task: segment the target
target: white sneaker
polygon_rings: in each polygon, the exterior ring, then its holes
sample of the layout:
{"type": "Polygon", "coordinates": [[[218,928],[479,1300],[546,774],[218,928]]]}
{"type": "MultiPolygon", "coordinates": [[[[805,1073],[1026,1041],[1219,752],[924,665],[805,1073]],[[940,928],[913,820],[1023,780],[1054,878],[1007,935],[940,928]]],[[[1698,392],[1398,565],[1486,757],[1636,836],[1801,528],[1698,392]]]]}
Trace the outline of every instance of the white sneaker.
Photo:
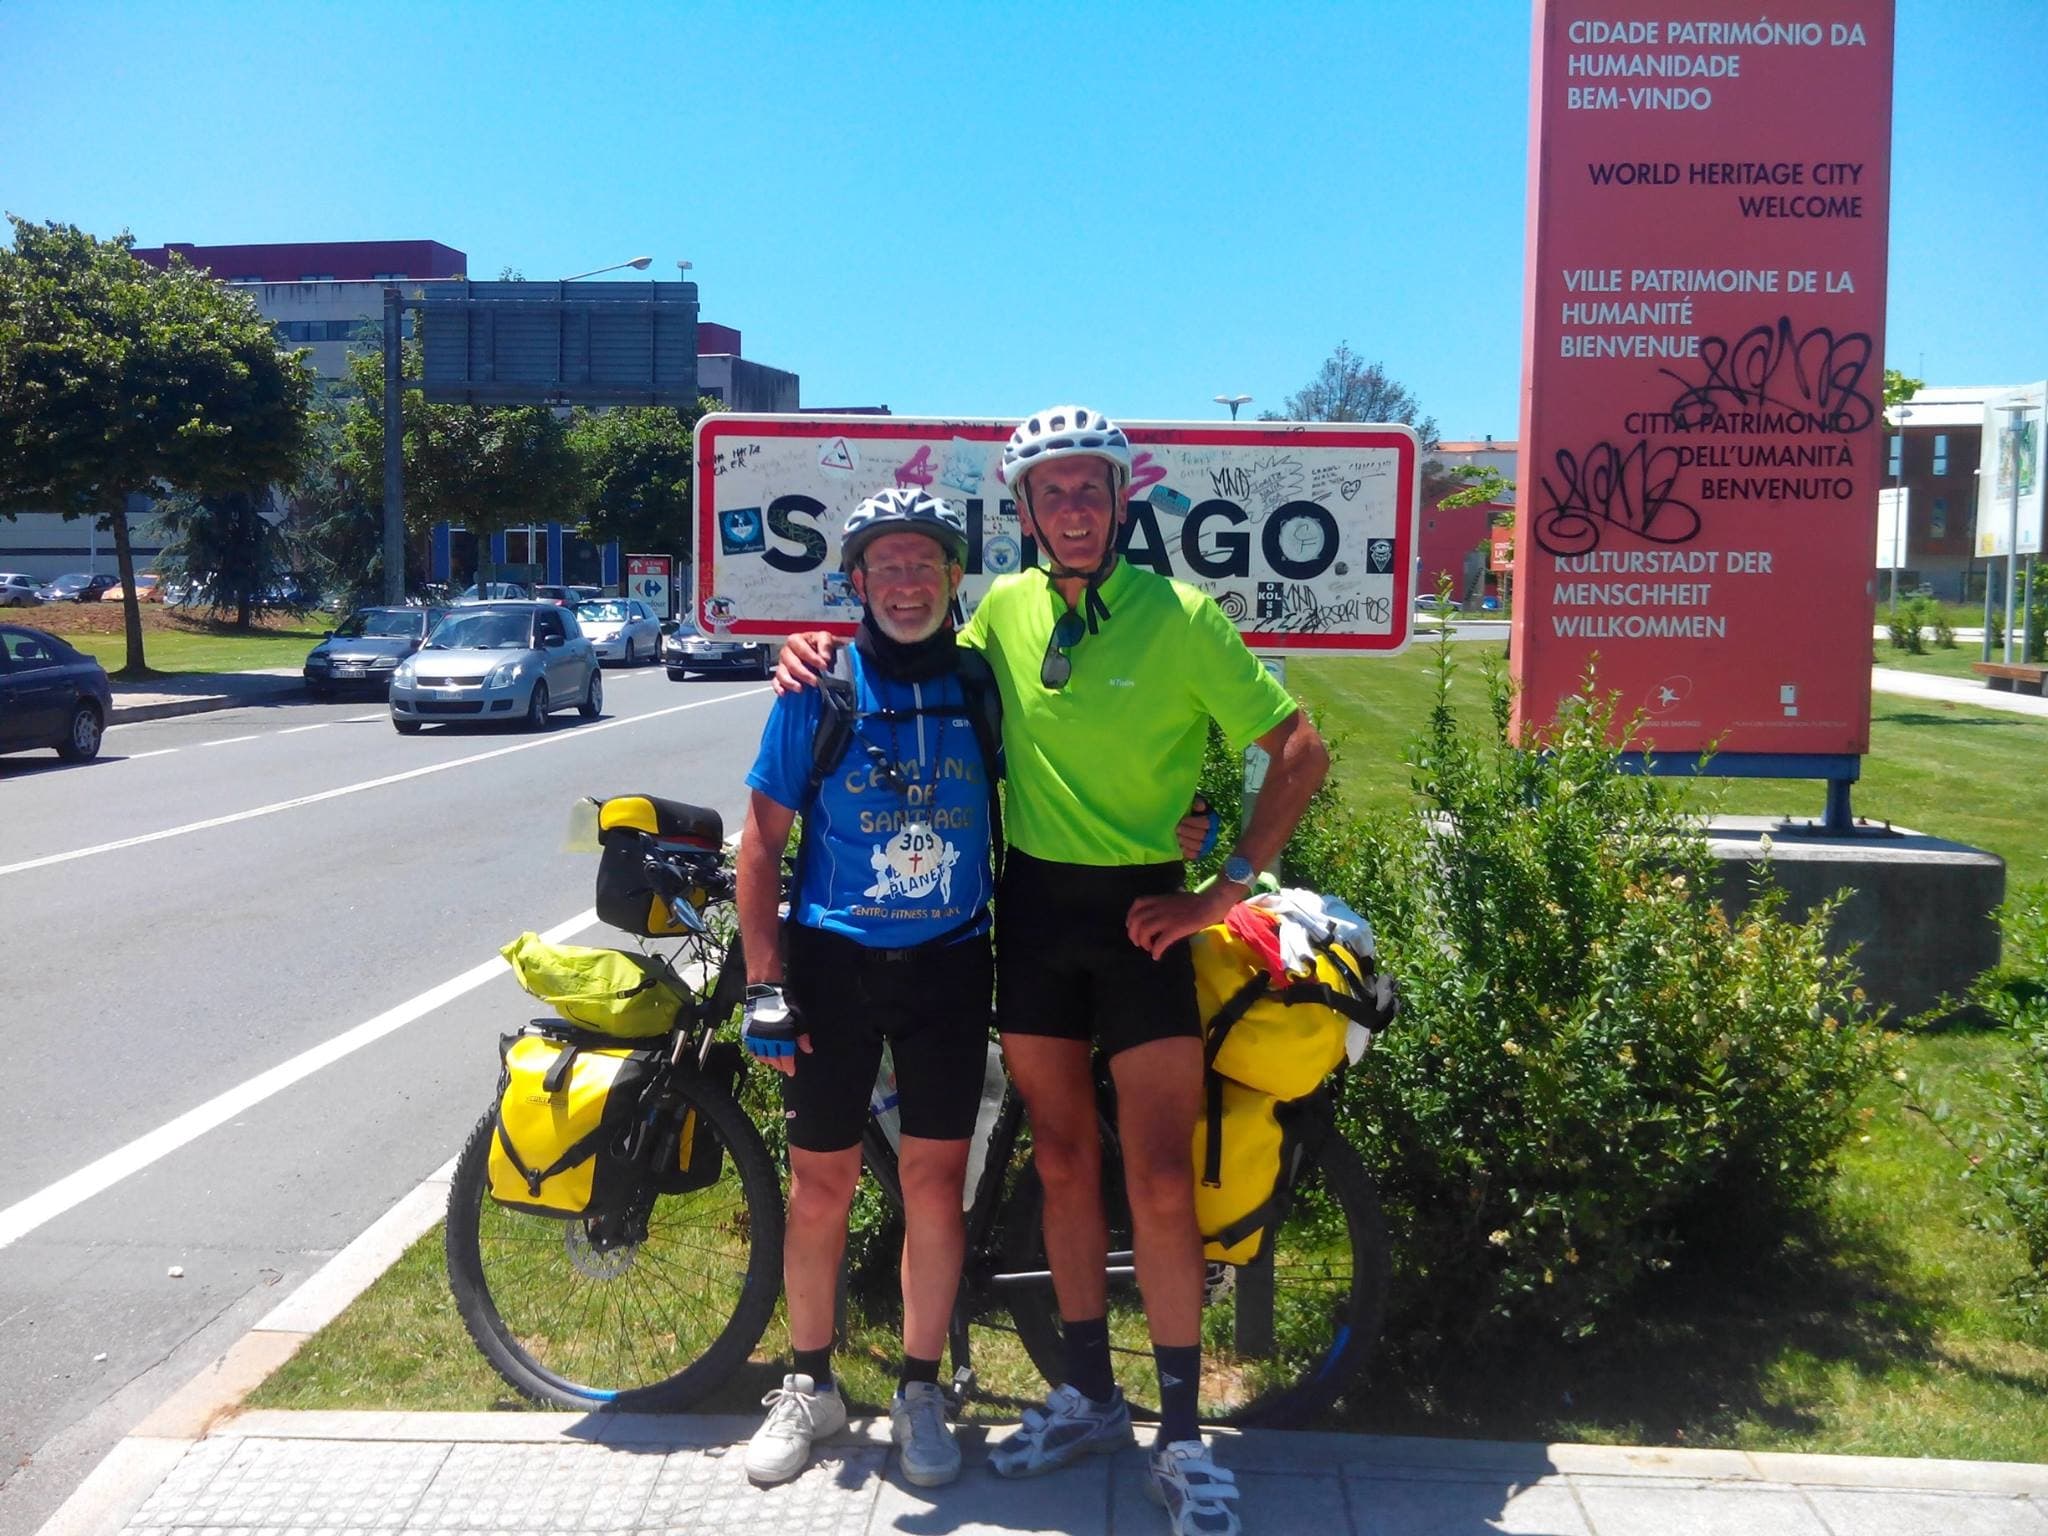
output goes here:
{"type": "Polygon", "coordinates": [[[834,1383],[819,1391],[809,1375],[785,1375],[782,1387],[765,1395],[761,1402],[770,1410],[764,1423],[749,1441],[744,1463],[747,1476],[756,1483],[769,1484],[785,1481],[799,1473],[807,1463],[814,1441],[837,1433],[847,1425],[846,1407],[834,1383]]]}
{"type": "Polygon", "coordinates": [[[1044,1410],[1026,1409],[1021,1427],[992,1450],[989,1463],[999,1475],[1013,1478],[1029,1476],[1056,1469],[1089,1454],[1108,1454],[1134,1443],[1128,1408],[1120,1388],[1107,1401],[1096,1403],[1070,1384],[1063,1384],[1050,1393],[1044,1410]]]}
{"type": "Polygon", "coordinates": [[[963,1460],[948,1414],[948,1401],[942,1388],[934,1382],[912,1382],[901,1385],[891,1403],[892,1440],[897,1448],[904,1478],[919,1487],[938,1487],[956,1480],[963,1460]]]}
{"type": "Polygon", "coordinates": [[[1167,1511],[1173,1536],[1238,1536],[1241,1524],[1232,1504],[1240,1496],[1232,1473],[1215,1465],[1205,1445],[1198,1439],[1170,1443],[1155,1449],[1148,1459],[1147,1493],[1167,1511]]]}

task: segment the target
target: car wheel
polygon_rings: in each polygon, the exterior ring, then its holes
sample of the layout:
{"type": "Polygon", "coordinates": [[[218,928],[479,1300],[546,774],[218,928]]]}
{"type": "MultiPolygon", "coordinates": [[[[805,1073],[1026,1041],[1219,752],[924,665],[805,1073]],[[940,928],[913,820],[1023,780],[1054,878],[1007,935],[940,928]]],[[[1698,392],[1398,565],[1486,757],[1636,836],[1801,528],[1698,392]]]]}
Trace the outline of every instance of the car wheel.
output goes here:
{"type": "Polygon", "coordinates": [[[754,676],[760,680],[767,680],[772,676],[773,666],[773,661],[764,648],[756,665],[754,676]]]}
{"type": "Polygon", "coordinates": [[[89,761],[98,755],[102,741],[104,725],[97,704],[82,699],[75,707],[69,722],[65,738],[56,746],[61,757],[72,761],[89,761]]]}
{"type": "Polygon", "coordinates": [[[603,705],[601,669],[593,665],[590,676],[585,698],[578,707],[580,715],[586,719],[595,719],[600,717],[603,705]]]}
{"type": "Polygon", "coordinates": [[[684,669],[670,666],[666,668],[667,677],[670,681],[679,682],[686,681],[688,674],[684,669]]]}
{"type": "Polygon", "coordinates": [[[546,730],[549,705],[548,691],[544,681],[536,680],[529,698],[529,705],[526,715],[526,724],[530,730],[546,730]]]}
{"type": "Polygon", "coordinates": [[[315,700],[326,700],[333,697],[335,691],[333,685],[329,683],[309,681],[305,685],[308,695],[315,700]]]}
{"type": "Polygon", "coordinates": [[[416,720],[411,720],[393,715],[392,722],[395,730],[402,735],[416,735],[422,730],[422,723],[416,720]]]}

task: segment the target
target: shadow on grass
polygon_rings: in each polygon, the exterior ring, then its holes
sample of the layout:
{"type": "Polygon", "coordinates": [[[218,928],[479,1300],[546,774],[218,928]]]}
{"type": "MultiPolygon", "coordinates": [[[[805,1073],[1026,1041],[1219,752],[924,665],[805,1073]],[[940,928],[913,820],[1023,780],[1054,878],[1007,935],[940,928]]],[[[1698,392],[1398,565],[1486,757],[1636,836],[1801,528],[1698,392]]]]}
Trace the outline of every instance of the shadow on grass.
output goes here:
{"type": "MultiPolygon", "coordinates": [[[[2016,714],[1995,717],[1983,715],[1965,717],[1961,716],[1920,712],[1898,713],[1879,711],[1872,715],[1875,721],[1916,726],[1949,727],[1993,727],[2008,728],[2024,726],[2029,723],[2029,716],[2016,714]]],[[[1956,708],[1973,708],[1978,706],[1957,704],[1956,708]]]]}
{"type": "Polygon", "coordinates": [[[1900,1366],[1929,1365],[1973,1376],[1993,1375],[1936,1347],[1941,1295],[1912,1284],[1907,1253],[1877,1232],[1811,1219],[1769,1251],[1743,1232],[1744,1212],[1729,1212],[1711,1233],[1702,1226],[1671,1272],[1644,1285],[1630,1314],[1609,1319],[1600,1335],[1578,1343],[1532,1340],[1473,1354],[1403,1361],[1398,1350],[1385,1351],[1368,1387],[1342,1409],[1344,1428],[1373,1432],[1531,1440],[1584,1440],[1703,1446],[1755,1443],[1757,1426],[1786,1437],[1813,1437],[1826,1425],[1786,1384],[1789,1364],[1820,1370],[1846,1364],[1868,1380],[1900,1366]]]}

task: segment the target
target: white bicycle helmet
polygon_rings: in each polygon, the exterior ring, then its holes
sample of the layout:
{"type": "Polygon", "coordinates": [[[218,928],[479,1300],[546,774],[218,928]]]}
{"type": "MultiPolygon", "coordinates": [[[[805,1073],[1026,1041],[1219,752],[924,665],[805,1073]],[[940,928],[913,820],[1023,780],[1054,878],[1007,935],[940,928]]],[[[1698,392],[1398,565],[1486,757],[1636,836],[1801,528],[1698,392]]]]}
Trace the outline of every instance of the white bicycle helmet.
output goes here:
{"type": "Polygon", "coordinates": [[[842,531],[841,570],[851,573],[866,546],[878,537],[895,532],[917,532],[938,540],[954,563],[965,564],[967,541],[964,516],[957,507],[920,489],[887,488],[862,500],[848,516],[842,531]]]}
{"type": "Polygon", "coordinates": [[[1057,405],[1032,414],[1014,430],[1004,449],[1002,460],[1003,481],[1021,501],[1024,475],[1037,465],[1075,456],[1089,456],[1105,460],[1113,467],[1115,499],[1120,503],[1132,476],[1132,453],[1124,431],[1100,412],[1082,405],[1057,405]]]}

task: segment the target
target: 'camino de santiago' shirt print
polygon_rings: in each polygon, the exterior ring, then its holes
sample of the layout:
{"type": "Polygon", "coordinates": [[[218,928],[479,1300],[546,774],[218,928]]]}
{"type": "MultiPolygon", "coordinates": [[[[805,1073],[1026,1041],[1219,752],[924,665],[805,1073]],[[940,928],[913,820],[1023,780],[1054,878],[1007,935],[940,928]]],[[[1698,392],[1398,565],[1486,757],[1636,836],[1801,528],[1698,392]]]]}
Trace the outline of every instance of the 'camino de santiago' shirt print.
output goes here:
{"type": "Polygon", "coordinates": [[[805,815],[793,920],[878,948],[901,948],[975,931],[962,926],[984,913],[992,894],[986,774],[959,682],[953,675],[913,685],[879,676],[853,653],[859,712],[843,758],[821,783],[814,806],[803,804],[822,700],[815,688],[780,697],[774,704],[748,784],[779,804],[805,815]]]}

